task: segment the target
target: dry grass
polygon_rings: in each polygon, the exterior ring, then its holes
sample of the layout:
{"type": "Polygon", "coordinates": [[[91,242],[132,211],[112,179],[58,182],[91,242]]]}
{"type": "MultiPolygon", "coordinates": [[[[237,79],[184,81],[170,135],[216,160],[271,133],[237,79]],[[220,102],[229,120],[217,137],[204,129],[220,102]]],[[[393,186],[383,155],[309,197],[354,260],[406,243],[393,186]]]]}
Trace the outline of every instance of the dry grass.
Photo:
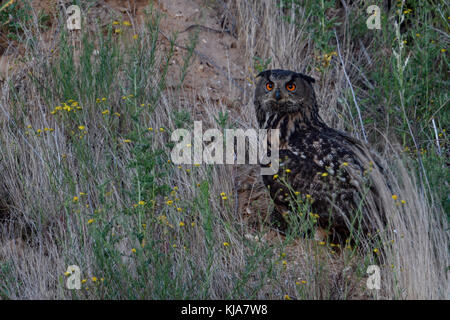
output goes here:
{"type": "MultiPolygon", "coordinates": [[[[197,101],[201,88],[158,88],[164,75],[170,44],[161,36],[153,48],[150,38],[159,34],[157,30],[141,25],[137,44],[113,38],[108,48],[93,31],[88,34],[89,42],[96,43],[101,55],[116,50],[118,55],[106,58],[90,56],[77,62],[71,85],[61,83],[65,77],[60,62],[69,63],[70,58],[61,58],[67,49],[61,44],[51,56],[44,41],[28,42],[25,49],[26,66],[3,84],[0,107],[0,297],[4,299],[181,299],[185,298],[210,299],[282,299],[286,296],[301,299],[444,299],[448,298],[448,281],[445,267],[448,263],[448,237],[444,215],[424,182],[415,179],[407,160],[386,139],[378,139],[377,147],[388,170],[389,181],[376,180],[389,220],[388,227],[381,226],[380,246],[383,256],[381,291],[369,291],[365,286],[367,265],[378,263],[370,249],[364,252],[350,249],[338,251],[315,240],[281,236],[264,223],[271,206],[255,168],[235,166],[179,166],[168,163],[170,132],[177,128],[180,117],[176,112],[186,110],[190,119],[181,123],[183,128],[192,126],[192,120],[203,120],[203,128],[216,126],[220,112],[229,112],[228,126],[235,124],[243,128],[256,127],[252,98],[253,88],[248,82],[231,88],[229,94],[242,102],[239,107],[230,109],[222,101],[197,101]],[[67,291],[63,274],[70,264],[79,265],[87,281],[80,291],[67,291]],[[76,114],[61,117],[50,114],[53,108],[69,98],[76,100],[84,108],[76,114]],[[87,127],[86,134],[80,139],[78,125],[87,127]],[[155,55],[155,65],[138,64],[152,59],[155,55]],[[111,66],[100,66],[98,61],[111,62],[111,66]],[[45,127],[55,130],[36,134],[45,127]],[[104,282],[89,280],[93,277],[104,278],[104,282]],[[95,100],[104,96],[108,101],[99,103],[95,100]],[[146,206],[133,206],[140,201],[146,201],[146,206]],[[107,121],[101,112],[110,110],[107,121]],[[88,60],[94,65],[93,69],[86,68],[88,60]],[[132,67],[145,69],[143,75],[132,67]],[[141,167],[129,164],[140,160],[141,167]],[[225,193],[229,199],[223,200],[220,193],[225,193]],[[139,106],[151,102],[151,108],[139,106]],[[148,142],[150,149],[140,148],[148,142]],[[121,98],[130,93],[135,97],[121,98]],[[176,206],[166,204],[172,200],[176,206]]],[[[324,119],[339,130],[354,122],[352,134],[362,137],[362,129],[357,120],[336,105],[343,100],[350,106],[349,96],[342,94],[349,86],[335,59],[326,74],[308,68],[313,65],[316,53],[305,35],[308,19],[302,16],[305,26],[296,26],[283,20],[284,13],[270,0],[256,1],[234,1],[229,5],[237,23],[239,46],[245,57],[242,67],[251,80],[256,74],[253,57],[272,58],[268,68],[293,69],[307,73],[319,80],[316,88],[324,119]]],[[[354,66],[349,72],[350,79],[359,79],[358,66],[364,65],[362,54],[342,40],[341,53],[344,61],[354,66]]],[[[365,128],[371,137],[384,135],[371,126],[365,128]]],[[[194,60],[191,72],[195,72],[198,61],[194,60]]],[[[170,66],[168,76],[178,70],[170,66]]]]}

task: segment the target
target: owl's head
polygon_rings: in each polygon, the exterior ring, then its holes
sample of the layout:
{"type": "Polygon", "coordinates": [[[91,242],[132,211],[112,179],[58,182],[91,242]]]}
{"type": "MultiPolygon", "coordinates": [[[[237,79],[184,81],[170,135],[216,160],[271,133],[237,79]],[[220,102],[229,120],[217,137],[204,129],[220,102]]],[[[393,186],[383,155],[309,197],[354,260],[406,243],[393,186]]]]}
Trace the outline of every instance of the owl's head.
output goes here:
{"type": "Polygon", "coordinates": [[[268,70],[261,72],[258,76],[255,94],[255,104],[258,110],[265,113],[269,112],[286,113],[300,111],[307,108],[313,111],[317,111],[315,94],[312,85],[315,81],[313,78],[293,71],[276,69],[274,70],[268,70]]]}

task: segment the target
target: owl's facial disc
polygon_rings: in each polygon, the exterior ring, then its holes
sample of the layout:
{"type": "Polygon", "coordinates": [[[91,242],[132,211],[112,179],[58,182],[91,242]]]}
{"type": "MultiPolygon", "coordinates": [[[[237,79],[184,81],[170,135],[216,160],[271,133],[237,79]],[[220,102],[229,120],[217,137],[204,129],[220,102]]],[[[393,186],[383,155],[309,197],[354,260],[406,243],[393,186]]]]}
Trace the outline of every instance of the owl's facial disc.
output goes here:
{"type": "Polygon", "coordinates": [[[290,112],[294,105],[293,94],[296,90],[295,80],[277,79],[273,79],[273,82],[270,78],[265,84],[264,87],[266,92],[265,99],[265,104],[274,111],[281,111],[290,112]]]}

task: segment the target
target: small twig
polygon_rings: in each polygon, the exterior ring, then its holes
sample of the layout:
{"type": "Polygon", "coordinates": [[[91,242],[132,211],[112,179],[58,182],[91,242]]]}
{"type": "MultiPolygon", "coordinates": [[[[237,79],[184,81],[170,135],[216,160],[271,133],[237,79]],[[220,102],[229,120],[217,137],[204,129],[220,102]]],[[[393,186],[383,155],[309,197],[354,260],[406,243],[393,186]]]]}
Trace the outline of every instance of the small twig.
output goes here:
{"type": "Polygon", "coordinates": [[[439,142],[438,134],[437,129],[434,118],[432,118],[432,122],[435,134],[437,149],[438,147],[438,152],[441,157],[441,150],[439,142]]]}
{"type": "Polygon", "coordinates": [[[179,33],[181,34],[187,32],[193,29],[199,29],[203,31],[208,32],[218,33],[220,34],[227,33],[231,35],[231,31],[227,29],[219,30],[209,27],[202,25],[196,24],[188,26],[185,30],[184,30],[179,33]]]}

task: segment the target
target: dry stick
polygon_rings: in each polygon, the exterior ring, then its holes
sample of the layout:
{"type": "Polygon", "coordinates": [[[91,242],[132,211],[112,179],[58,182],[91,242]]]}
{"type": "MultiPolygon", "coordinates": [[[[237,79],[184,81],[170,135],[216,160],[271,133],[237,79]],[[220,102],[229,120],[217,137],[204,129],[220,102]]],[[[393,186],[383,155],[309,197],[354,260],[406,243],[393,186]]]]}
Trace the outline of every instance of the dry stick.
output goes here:
{"type": "Polygon", "coordinates": [[[438,150],[439,155],[441,156],[441,150],[439,142],[438,134],[437,129],[434,118],[432,118],[432,122],[435,134],[436,142],[438,150]]]}
{"type": "Polygon", "coordinates": [[[361,125],[363,137],[365,142],[368,143],[367,137],[365,131],[361,114],[359,106],[358,106],[353,87],[347,74],[345,69],[344,62],[341,55],[339,42],[336,31],[334,28],[334,32],[336,40],[338,53],[344,74],[348,83],[350,87],[353,98],[354,103],[358,113],[359,120],[361,125]]]}

